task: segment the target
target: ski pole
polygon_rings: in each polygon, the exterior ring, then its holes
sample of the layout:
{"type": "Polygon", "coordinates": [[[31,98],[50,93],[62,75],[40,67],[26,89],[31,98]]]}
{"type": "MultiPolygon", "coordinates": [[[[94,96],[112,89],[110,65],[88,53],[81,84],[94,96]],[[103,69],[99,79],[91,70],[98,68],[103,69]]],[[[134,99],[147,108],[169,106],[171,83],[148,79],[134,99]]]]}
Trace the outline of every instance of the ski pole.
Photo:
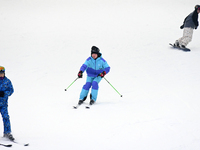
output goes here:
{"type": "Polygon", "coordinates": [[[122,98],[122,95],[112,86],[108,80],[104,77],[104,78],[112,87],[122,98]]]}
{"type": "Polygon", "coordinates": [[[77,77],[65,90],[66,92],[68,88],[80,77],[77,77]]]}

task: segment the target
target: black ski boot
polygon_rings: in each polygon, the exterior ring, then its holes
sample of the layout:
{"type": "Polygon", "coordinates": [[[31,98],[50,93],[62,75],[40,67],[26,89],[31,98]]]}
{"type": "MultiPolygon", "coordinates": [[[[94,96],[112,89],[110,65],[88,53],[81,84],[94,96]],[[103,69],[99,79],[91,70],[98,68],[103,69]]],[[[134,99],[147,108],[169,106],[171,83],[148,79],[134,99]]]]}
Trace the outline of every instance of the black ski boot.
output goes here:
{"type": "Polygon", "coordinates": [[[90,105],[92,105],[96,102],[94,100],[90,100],[90,105]]]}
{"type": "Polygon", "coordinates": [[[4,136],[2,136],[12,141],[14,141],[15,140],[12,134],[10,133],[4,133],[4,136]]]}
{"type": "Polygon", "coordinates": [[[78,105],[81,105],[83,102],[83,100],[79,100],[78,105]]]}
{"type": "Polygon", "coordinates": [[[90,103],[88,104],[92,105],[96,102],[93,100],[92,99],[92,94],[90,94],[90,103]]]}
{"type": "Polygon", "coordinates": [[[78,105],[80,105],[86,100],[87,96],[86,97],[85,96],[83,100],[79,100],[78,105]]]}

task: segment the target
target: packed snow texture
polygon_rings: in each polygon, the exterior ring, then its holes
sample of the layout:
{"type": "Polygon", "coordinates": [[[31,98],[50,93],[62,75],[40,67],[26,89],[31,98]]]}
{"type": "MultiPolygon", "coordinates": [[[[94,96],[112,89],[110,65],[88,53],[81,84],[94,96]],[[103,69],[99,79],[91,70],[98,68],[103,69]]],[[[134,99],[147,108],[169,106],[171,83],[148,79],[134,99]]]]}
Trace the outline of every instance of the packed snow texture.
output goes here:
{"type": "MultiPolygon", "coordinates": [[[[185,52],[171,48],[169,44],[181,37],[183,31],[179,28],[182,24],[185,17],[194,10],[194,6],[200,2],[196,0],[79,0],[0,0],[0,64],[6,68],[6,76],[12,81],[15,91],[9,99],[9,111],[13,135],[19,142],[29,142],[30,146],[26,147],[14,144],[12,150],[56,150],[147,150],[200,150],[200,144],[200,55],[200,29],[194,30],[193,39],[188,46],[192,52],[185,52]],[[123,96],[122,98],[103,78],[100,83],[99,94],[96,104],[89,109],[85,109],[85,104],[89,103],[89,97],[84,105],[75,110],[73,106],[78,103],[80,91],[86,80],[86,73],[71,86],[68,90],[64,91],[76,78],[80,67],[90,55],[90,50],[93,45],[99,47],[103,57],[107,61],[111,68],[110,72],[105,77],[123,96]]],[[[3,137],[3,123],[0,123],[1,131],[3,137]]],[[[7,149],[1,146],[2,150],[7,149]]]]}

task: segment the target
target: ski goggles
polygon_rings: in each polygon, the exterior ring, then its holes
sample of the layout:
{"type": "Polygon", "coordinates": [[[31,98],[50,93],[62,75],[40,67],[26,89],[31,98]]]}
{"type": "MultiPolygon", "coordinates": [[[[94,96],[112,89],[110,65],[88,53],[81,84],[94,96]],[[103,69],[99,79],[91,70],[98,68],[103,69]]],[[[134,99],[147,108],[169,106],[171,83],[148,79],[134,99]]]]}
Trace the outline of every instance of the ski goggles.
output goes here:
{"type": "Polygon", "coordinates": [[[5,68],[1,66],[0,67],[0,73],[4,73],[5,72],[5,68]]]}

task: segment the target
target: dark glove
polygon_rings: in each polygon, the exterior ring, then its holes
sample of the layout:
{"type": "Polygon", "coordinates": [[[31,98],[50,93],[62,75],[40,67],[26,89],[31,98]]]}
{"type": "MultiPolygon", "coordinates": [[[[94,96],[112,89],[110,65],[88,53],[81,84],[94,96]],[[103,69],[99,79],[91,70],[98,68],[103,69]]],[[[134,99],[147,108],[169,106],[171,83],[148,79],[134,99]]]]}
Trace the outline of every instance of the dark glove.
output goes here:
{"type": "Polygon", "coordinates": [[[78,72],[78,77],[81,78],[82,78],[83,74],[83,72],[81,71],[78,72]]]}
{"type": "Polygon", "coordinates": [[[104,71],[97,76],[100,76],[102,79],[106,74],[106,72],[104,71]]]}
{"type": "Polygon", "coordinates": [[[184,27],[184,25],[180,26],[180,29],[183,29],[184,27]]]}
{"type": "Polygon", "coordinates": [[[199,26],[195,26],[195,29],[199,28],[197,27],[199,26]]]}
{"type": "Polygon", "coordinates": [[[4,91],[0,91],[0,97],[4,97],[4,91]]]}

